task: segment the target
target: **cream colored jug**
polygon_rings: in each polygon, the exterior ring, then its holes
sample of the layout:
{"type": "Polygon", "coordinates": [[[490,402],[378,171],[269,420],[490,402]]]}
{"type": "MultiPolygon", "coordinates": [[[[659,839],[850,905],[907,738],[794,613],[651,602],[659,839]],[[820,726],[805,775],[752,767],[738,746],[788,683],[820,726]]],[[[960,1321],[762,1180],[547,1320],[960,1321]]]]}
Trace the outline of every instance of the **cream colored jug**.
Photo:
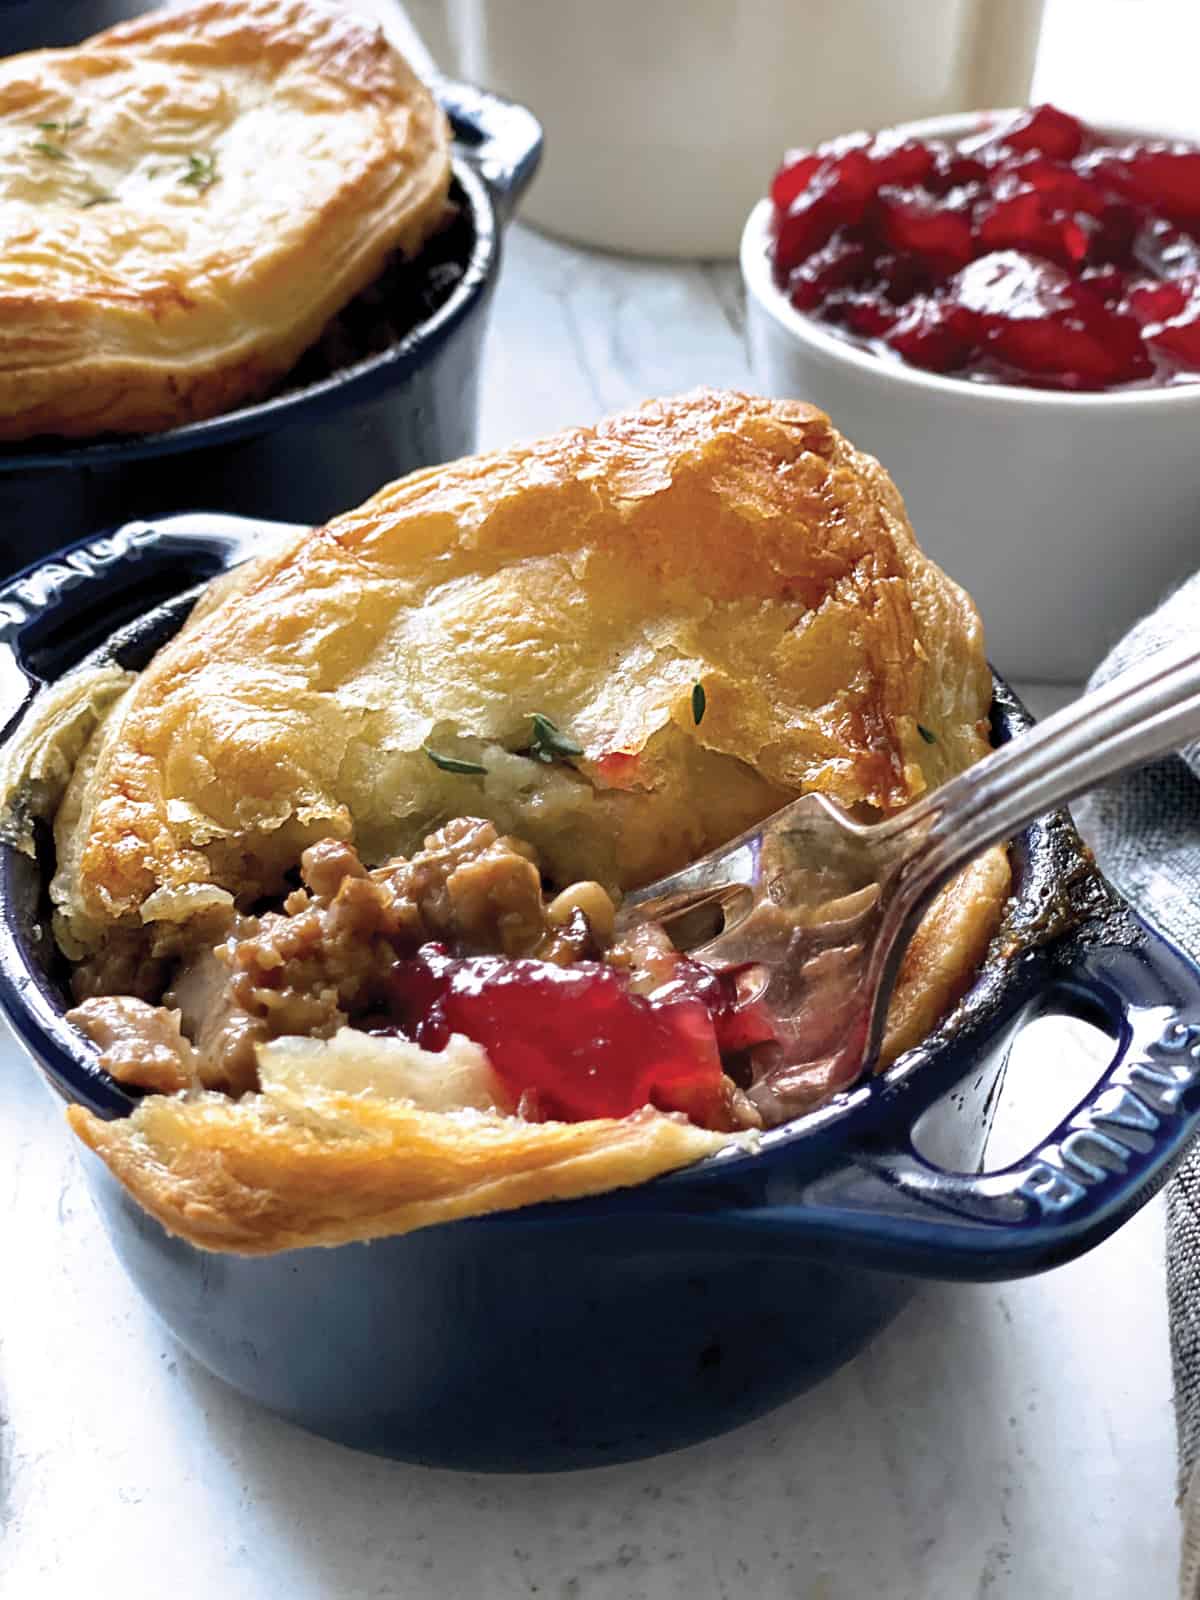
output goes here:
{"type": "Polygon", "coordinates": [[[406,0],[406,9],[442,70],[522,101],[541,119],[547,135],[543,168],[521,209],[528,220],[578,242],[634,253],[687,257],[732,257],[748,210],[765,189],[783,150],[863,127],[875,128],[939,113],[1020,104],[1028,97],[1044,0],[406,0]]]}

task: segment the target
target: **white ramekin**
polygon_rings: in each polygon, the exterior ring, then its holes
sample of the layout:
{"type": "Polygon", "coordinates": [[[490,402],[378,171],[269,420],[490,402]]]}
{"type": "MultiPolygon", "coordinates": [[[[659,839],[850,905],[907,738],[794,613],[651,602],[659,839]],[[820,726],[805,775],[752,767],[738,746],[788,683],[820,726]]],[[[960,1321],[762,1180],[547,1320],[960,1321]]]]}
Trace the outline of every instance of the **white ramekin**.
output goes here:
{"type": "MultiPolygon", "coordinates": [[[[823,408],[854,443],[879,458],[901,489],[920,544],[973,595],[984,619],[990,658],[1000,672],[1015,678],[1081,682],[1123,630],[1200,563],[1200,384],[1154,390],[1072,394],[947,378],[868,353],[793,308],[773,282],[768,251],[772,206],[763,199],[745,222],[741,248],[751,363],[758,386],[767,395],[804,398],[823,408]]],[[[979,128],[983,113],[908,124],[913,135],[954,139],[979,128]]],[[[1114,141],[1135,137],[1135,130],[1109,129],[1114,141]]]]}

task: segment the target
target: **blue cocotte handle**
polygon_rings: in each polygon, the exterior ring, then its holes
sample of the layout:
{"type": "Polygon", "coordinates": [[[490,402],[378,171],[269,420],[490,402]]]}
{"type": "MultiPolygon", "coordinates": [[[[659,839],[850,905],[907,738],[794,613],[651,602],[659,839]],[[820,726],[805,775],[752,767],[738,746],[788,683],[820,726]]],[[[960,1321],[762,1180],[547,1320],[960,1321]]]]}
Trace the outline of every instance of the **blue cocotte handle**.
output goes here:
{"type": "Polygon", "coordinates": [[[142,618],[154,605],[269,549],[272,543],[300,530],[300,526],[211,513],[187,513],[144,522],[134,522],[64,549],[58,557],[35,564],[0,586],[0,730],[6,729],[23,710],[39,687],[75,665],[89,648],[110,638],[124,622],[142,618]]]}
{"type": "Polygon", "coordinates": [[[1148,928],[1140,949],[1096,947],[1081,958],[1075,977],[1080,999],[1093,1002],[1108,1018],[1118,1037],[1114,1054],[1097,1084],[1045,1141],[1019,1161],[998,1172],[973,1177],[944,1174],[908,1150],[863,1155],[862,1175],[919,1210],[933,1203],[941,1268],[952,1263],[967,1276],[990,1276],[1049,1266],[1096,1244],[1156,1193],[1200,1127],[1200,978],[1195,965],[1148,928]]]}
{"type": "Polygon", "coordinates": [[[507,221],[536,172],[540,159],[543,141],[542,129],[536,118],[525,107],[475,87],[438,77],[430,85],[452,124],[457,156],[471,164],[490,188],[501,223],[507,221]]]}
{"type": "MultiPolygon", "coordinates": [[[[1156,1194],[1200,1127],[1200,970],[1160,935],[1130,915],[1128,943],[1091,943],[1086,929],[1067,938],[1069,956],[1054,979],[1056,996],[1077,1014],[1104,1021],[1116,1040],[1113,1057],[1092,1089],[1042,1143],[1002,1170],[974,1174],[947,1171],[917,1153],[911,1138],[912,1114],[899,1137],[895,1114],[887,1126],[848,1141],[841,1162],[776,1200],[768,1187],[766,1203],[744,1210],[728,1208],[718,1218],[729,1243],[769,1253],[829,1253],[873,1267],[940,1278],[983,1281],[1024,1276],[1072,1259],[1100,1242],[1156,1194]]],[[[781,1150],[766,1155],[776,1167],[787,1157],[781,1150]]]]}

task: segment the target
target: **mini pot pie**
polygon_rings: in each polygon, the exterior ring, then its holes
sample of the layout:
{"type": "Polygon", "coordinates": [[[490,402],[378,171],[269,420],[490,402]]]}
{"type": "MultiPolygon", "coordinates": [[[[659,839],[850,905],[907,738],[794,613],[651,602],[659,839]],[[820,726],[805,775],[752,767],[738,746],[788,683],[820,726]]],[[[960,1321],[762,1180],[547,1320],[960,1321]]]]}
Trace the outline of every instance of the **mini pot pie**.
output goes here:
{"type": "Polygon", "coordinates": [[[40,51],[0,60],[0,441],[158,430],[217,414],[260,397],[317,339],[335,314],[379,276],[390,259],[415,256],[444,219],[450,172],[447,124],[429,92],[379,30],[323,0],[203,0],[118,26],[72,49],[40,51]]]}
{"type": "MultiPolygon", "coordinates": [[[[680,955],[653,925],[612,943],[620,893],[680,867],[804,792],[819,789],[867,818],[894,811],[985,753],[991,683],[972,602],[918,549],[891,480],[808,405],[703,390],[511,450],[422,471],[210,585],[181,631],[138,676],[107,669],[65,679],[33,710],[15,747],[8,778],[12,816],[53,815],[58,868],[51,887],[58,944],[74,965],[75,1019],[116,1078],[147,1091],[131,1117],[107,1123],[74,1106],[71,1126],[165,1226],[202,1246],[250,1253],[381,1236],[448,1219],[640,1182],[811,1106],[802,1098],[781,1106],[757,1066],[767,1034],[730,979],[680,955]]],[[[889,1017],[885,1063],[924,1036],[966,987],[995,929],[1009,884],[1003,851],[980,857],[932,906],[908,953],[889,1017]]]]}

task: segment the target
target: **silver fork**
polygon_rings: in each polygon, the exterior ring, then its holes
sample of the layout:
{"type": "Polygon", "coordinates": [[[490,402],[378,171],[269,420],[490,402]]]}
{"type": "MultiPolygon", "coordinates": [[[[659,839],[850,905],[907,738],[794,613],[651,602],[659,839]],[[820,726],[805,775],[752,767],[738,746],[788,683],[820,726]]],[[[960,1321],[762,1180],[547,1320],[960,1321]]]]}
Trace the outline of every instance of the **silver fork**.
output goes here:
{"type": "Polygon", "coordinates": [[[1009,839],[1031,820],[1117,773],[1200,738],[1200,645],[1166,650],[1066,707],[883,823],[860,825],[826,797],[808,794],[687,868],[627,896],[618,915],[617,936],[648,920],[663,922],[677,946],[715,969],[737,971],[739,993],[764,1007],[780,1042],[758,1048],[751,1097],[773,1122],[854,1083],[876,1060],[898,967],[916,924],[936,892],[965,864],[992,845],[1009,839]]]}

